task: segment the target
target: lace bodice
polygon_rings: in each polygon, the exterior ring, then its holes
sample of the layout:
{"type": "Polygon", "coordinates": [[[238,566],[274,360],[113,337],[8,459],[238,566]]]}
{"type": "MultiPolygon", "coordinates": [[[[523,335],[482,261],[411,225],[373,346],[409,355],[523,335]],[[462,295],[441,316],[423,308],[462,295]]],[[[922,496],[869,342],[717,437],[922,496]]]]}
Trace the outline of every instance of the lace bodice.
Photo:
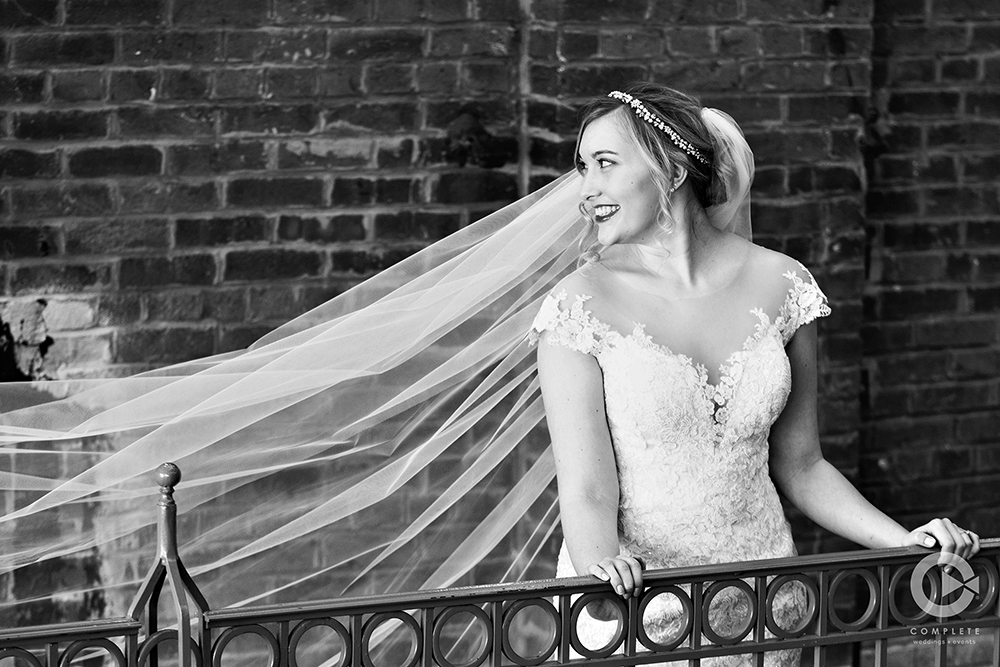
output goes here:
{"type": "MultiPolygon", "coordinates": [[[[707,366],[656,342],[647,333],[646,323],[637,322],[625,334],[601,320],[588,309],[590,295],[556,291],[546,298],[534,322],[531,335],[537,337],[548,331],[546,342],[596,357],[603,375],[606,414],[617,465],[620,491],[618,531],[622,551],[643,557],[649,567],[659,568],[788,556],[795,553],[790,531],[768,469],[768,434],[785,405],[791,388],[790,364],[785,348],[799,327],[830,312],[825,297],[807,270],[799,264],[796,270],[783,271],[784,298],[762,300],[782,304],[770,314],[765,307],[745,304],[757,322],[740,349],[733,350],[718,369],[717,382],[710,382],[707,366]]],[[[565,547],[560,557],[559,576],[574,575],[565,547]]]]}

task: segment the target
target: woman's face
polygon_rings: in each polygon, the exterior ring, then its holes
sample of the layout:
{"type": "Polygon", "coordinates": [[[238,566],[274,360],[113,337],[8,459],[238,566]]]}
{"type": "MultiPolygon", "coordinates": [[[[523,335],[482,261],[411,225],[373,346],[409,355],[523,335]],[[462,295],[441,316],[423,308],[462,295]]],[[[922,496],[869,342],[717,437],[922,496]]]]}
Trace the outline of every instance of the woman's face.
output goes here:
{"type": "Polygon", "coordinates": [[[598,241],[605,246],[620,243],[655,245],[655,234],[658,229],[657,214],[660,209],[660,195],[649,166],[640,153],[641,149],[629,135],[625,125],[619,118],[620,110],[598,118],[587,125],[580,140],[576,166],[583,177],[581,197],[592,212],[597,226],[598,241]]]}

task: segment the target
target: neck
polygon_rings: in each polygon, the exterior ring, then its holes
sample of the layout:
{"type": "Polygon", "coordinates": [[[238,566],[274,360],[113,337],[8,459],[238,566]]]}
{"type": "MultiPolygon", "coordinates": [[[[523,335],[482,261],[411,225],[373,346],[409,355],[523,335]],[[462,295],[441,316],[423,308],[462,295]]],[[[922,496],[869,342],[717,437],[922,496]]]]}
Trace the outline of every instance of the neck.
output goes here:
{"type": "Polygon", "coordinates": [[[656,276],[682,289],[698,289],[705,281],[718,257],[720,234],[710,223],[702,207],[685,199],[676,203],[673,228],[668,232],[659,233],[648,242],[631,245],[642,266],[656,276]]]}

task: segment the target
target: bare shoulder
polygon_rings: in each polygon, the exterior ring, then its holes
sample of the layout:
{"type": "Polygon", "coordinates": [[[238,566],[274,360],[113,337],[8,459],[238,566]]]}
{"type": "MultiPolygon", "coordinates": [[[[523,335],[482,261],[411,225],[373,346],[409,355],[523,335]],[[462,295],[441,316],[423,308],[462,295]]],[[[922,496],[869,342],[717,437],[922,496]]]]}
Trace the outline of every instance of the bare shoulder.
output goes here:
{"type": "Polygon", "coordinates": [[[600,265],[596,264],[585,264],[561,279],[553,289],[551,293],[557,295],[563,295],[571,302],[579,297],[590,302],[594,301],[601,302],[606,298],[609,289],[607,277],[607,273],[600,265]]]}
{"type": "Polygon", "coordinates": [[[789,271],[798,273],[802,272],[802,264],[797,260],[783,253],[751,243],[749,260],[757,275],[783,275],[789,271]]]}

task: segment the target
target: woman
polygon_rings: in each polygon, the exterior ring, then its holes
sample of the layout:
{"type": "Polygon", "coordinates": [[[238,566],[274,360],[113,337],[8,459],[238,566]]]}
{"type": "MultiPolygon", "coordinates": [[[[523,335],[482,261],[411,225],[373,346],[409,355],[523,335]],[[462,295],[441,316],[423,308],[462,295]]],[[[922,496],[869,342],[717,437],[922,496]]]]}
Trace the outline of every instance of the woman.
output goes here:
{"type": "MultiPolygon", "coordinates": [[[[700,298],[729,283],[756,287],[773,318],[775,283],[788,290],[779,272],[769,284],[730,277],[742,260],[783,271],[788,261],[709,229],[695,214],[713,198],[712,216],[743,230],[752,160],[718,159],[712,174],[676,156],[606,184],[600,179],[611,157],[599,151],[617,149],[620,159],[657,153],[633,148],[646,134],[615,134],[621,114],[589,121],[581,142],[582,174],[565,175],[533,195],[454,234],[266,336],[242,353],[199,360],[121,380],[0,386],[0,404],[11,410],[0,418],[1,489],[12,493],[12,509],[0,518],[0,534],[11,537],[0,552],[0,574],[83,553],[99,580],[76,582],[77,590],[100,589],[109,616],[123,611],[154,552],[147,529],[155,522],[155,490],[150,473],[164,460],[176,461],[184,475],[179,493],[181,554],[212,607],[508,580],[552,574],[536,565],[558,523],[551,486],[557,453],[562,471],[560,497],[571,556],[578,571],[598,573],[628,596],[642,583],[635,550],[619,551],[613,520],[620,504],[609,443],[623,431],[601,425],[601,391],[609,403],[627,394],[598,384],[593,357],[559,346],[546,317],[560,308],[559,293],[587,296],[594,316],[614,325],[672,294],[700,298]],[[548,332],[539,353],[556,447],[548,447],[533,347],[526,336],[547,294],[566,277],[535,323],[548,332]],[[576,271],[581,249],[596,242],[608,246],[584,271],[576,271]],[[597,237],[577,208],[582,189],[592,205],[597,237]],[[575,399],[587,400],[586,429],[577,436],[575,399]],[[578,479],[600,482],[601,495],[587,499],[578,479]],[[564,393],[562,379],[580,377],[582,395],[564,393]],[[590,456],[586,468],[565,460],[575,447],[590,456]],[[670,224],[670,235],[655,222],[661,208],[670,224]],[[589,545],[578,537],[593,527],[596,541],[589,545]],[[681,256],[691,260],[684,275],[675,266],[681,256]]],[[[732,328],[707,326],[699,332],[712,347],[702,351],[664,337],[667,320],[642,318],[651,337],[696,355],[740,346],[744,329],[760,319],[731,317],[732,328]]],[[[875,517],[852,532],[868,544],[888,544],[894,538],[887,519],[875,517]]],[[[687,154],[712,161],[704,127],[670,118],[692,141],[687,154]]],[[[726,397],[740,360],[730,360],[720,381],[716,359],[702,384],[726,397]]],[[[789,433],[809,414],[810,389],[801,389],[786,408],[789,433]]],[[[814,448],[808,438],[772,457],[793,471],[814,448]]],[[[818,501],[847,492],[840,479],[830,471],[818,476],[825,486],[808,496],[818,501]]],[[[734,126],[711,115],[731,156],[746,146],[734,126]]],[[[716,506],[722,513],[763,497],[744,493],[716,506]]],[[[804,360],[811,352],[809,336],[797,336],[788,348],[804,360]]],[[[659,546],[649,551],[650,565],[672,562],[659,546]]],[[[694,309],[681,332],[693,333],[703,314],[694,309]]],[[[926,528],[947,548],[950,527],[926,528]]],[[[729,408],[720,397],[713,418],[721,421],[729,408]]],[[[658,523],[663,531],[676,531],[676,515],[658,523]]],[[[743,376],[755,377],[756,368],[747,363],[743,376]]],[[[783,552],[791,553],[784,527],[783,552]]]]}
{"type": "MultiPolygon", "coordinates": [[[[778,491],[821,526],[866,547],[933,546],[968,558],[979,549],[978,537],[943,518],[908,531],[867,502],[822,455],[817,429],[817,318],[829,314],[826,299],[804,267],[782,254],[761,248],[728,228],[733,225],[715,205],[729,193],[718,190],[716,170],[749,171],[719,161],[740,160],[730,121],[677,91],[647,83],[596,101],[587,108],[576,148],[583,206],[597,229],[598,253],[554,287],[532,328],[539,337],[538,368],[556,463],[564,541],[559,563],[559,575],[590,574],[608,582],[625,599],[642,589],[642,567],[660,568],[792,556],[795,550],[778,491]]],[[[792,589],[776,605],[781,619],[794,625],[805,604],[792,589]]],[[[739,625],[739,602],[731,599],[712,610],[713,624],[739,625]]],[[[668,636],[679,610],[661,608],[651,621],[655,632],[668,636]]],[[[589,619],[582,633],[594,644],[603,644],[611,630],[589,619]]],[[[784,651],[768,658],[776,665],[797,664],[797,653],[784,651]]]]}

